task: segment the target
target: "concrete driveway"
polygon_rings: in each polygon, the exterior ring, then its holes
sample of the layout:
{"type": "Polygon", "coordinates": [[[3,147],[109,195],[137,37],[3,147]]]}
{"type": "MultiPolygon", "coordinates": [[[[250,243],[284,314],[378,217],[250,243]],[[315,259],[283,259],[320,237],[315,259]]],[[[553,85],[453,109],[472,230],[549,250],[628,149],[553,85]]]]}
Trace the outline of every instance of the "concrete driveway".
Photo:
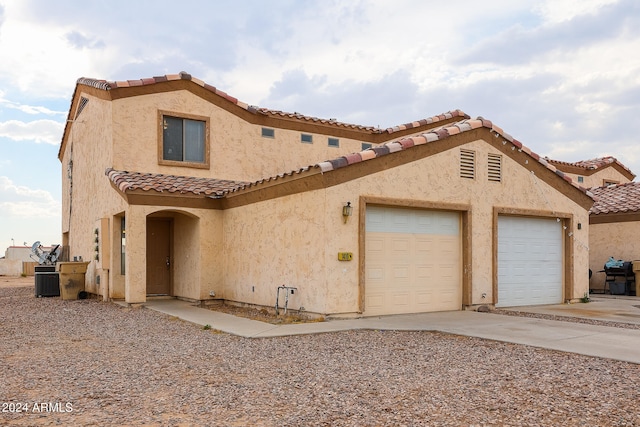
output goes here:
{"type": "MultiPolygon", "coordinates": [[[[361,329],[411,331],[435,331],[507,342],[624,361],[640,364],[640,329],[632,329],[603,324],[586,324],[567,321],[503,315],[495,313],[483,313],[472,311],[459,311],[368,317],[352,319],[336,319],[323,322],[276,325],[243,318],[198,307],[188,302],[174,299],[147,300],[145,307],[203,326],[208,325],[213,329],[248,338],[263,338],[324,333],[361,329]]],[[[519,307],[512,310],[526,312],[630,323],[638,323],[640,312],[638,299],[622,299],[601,297],[591,303],[534,307],[519,307]]]]}
{"type": "Polygon", "coordinates": [[[592,295],[590,303],[582,303],[536,306],[531,306],[507,308],[507,310],[547,315],[565,316],[603,321],[636,324],[640,325],[640,298],[636,297],[603,295],[592,295]]]}

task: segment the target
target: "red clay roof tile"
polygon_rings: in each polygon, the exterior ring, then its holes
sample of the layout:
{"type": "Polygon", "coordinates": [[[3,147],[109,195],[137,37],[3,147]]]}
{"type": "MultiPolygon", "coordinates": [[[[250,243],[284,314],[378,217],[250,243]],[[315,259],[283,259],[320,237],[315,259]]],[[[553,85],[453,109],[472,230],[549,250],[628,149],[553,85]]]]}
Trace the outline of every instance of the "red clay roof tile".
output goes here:
{"type": "Polygon", "coordinates": [[[137,190],[175,193],[182,194],[189,194],[208,196],[219,196],[239,186],[247,184],[243,182],[217,179],[158,174],[144,173],[124,171],[120,171],[108,168],[105,172],[111,182],[123,193],[137,190]]]}
{"type": "Polygon", "coordinates": [[[550,159],[548,157],[546,160],[551,163],[560,167],[564,166],[568,166],[580,168],[587,170],[594,170],[608,166],[613,164],[617,164],[629,173],[635,177],[635,174],[628,168],[619,161],[613,156],[602,157],[574,162],[568,162],[550,159]]]}
{"type": "Polygon", "coordinates": [[[640,183],[634,182],[619,184],[603,187],[594,188],[590,190],[594,196],[595,202],[589,213],[593,215],[616,213],[621,213],[636,212],[640,211],[640,183]]]}

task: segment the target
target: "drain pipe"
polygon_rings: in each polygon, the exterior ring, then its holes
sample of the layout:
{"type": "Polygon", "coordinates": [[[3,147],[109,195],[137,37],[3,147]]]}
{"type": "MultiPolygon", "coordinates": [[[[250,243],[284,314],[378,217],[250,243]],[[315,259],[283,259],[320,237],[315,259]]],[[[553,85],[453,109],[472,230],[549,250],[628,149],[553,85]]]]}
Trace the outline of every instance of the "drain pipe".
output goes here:
{"type": "Polygon", "coordinates": [[[292,287],[283,285],[277,288],[276,300],[275,307],[275,311],[276,315],[279,315],[279,308],[280,292],[282,289],[285,293],[284,314],[286,315],[288,307],[288,303],[289,297],[290,294],[294,294],[297,289],[296,287],[292,287]]]}

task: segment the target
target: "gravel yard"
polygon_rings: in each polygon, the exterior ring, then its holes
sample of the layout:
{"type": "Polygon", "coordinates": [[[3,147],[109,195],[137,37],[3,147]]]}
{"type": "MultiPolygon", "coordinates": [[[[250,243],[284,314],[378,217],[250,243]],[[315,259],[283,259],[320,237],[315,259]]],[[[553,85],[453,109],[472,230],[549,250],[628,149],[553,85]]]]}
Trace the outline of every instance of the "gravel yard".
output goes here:
{"type": "Polygon", "coordinates": [[[202,328],[146,309],[128,309],[94,300],[62,301],[58,298],[33,298],[33,286],[8,287],[0,285],[0,405],[0,425],[30,425],[285,426],[482,426],[486,425],[537,426],[640,426],[640,365],[472,338],[427,332],[350,331],[341,333],[264,339],[245,339],[202,328]]]}

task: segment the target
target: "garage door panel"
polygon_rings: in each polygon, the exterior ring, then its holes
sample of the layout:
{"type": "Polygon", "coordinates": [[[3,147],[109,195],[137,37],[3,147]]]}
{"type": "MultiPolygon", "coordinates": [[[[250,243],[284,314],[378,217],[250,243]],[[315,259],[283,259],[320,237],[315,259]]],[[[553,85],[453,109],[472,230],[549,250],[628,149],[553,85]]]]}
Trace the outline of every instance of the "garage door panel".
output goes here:
{"type": "Polygon", "coordinates": [[[539,218],[529,218],[501,216],[498,220],[498,306],[509,306],[547,304],[553,304],[562,302],[562,275],[563,269],[562,228],[560,223],[555,220],[539,218]]]}
{"type": "Polygon", "coordinates": [[[366,315],[405,313],[433,311],[457,310],[461,308],[462,293],[460,219],[458,213],[414,210],[393,208],[367,207],[367,215],[365,245],[365,311],[366,315]]]}

